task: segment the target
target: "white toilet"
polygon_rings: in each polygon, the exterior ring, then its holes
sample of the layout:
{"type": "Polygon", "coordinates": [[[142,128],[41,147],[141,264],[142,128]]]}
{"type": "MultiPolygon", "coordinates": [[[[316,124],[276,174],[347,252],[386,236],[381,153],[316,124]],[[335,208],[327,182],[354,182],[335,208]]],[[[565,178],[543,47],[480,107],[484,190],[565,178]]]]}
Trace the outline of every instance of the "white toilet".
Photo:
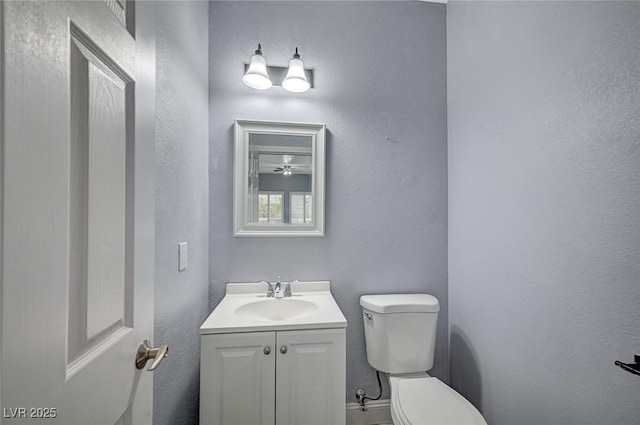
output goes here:
{"type": "Polygon", "coordinates": [[[369,364],[375,369],[389,374],[391,393],[391,414],[394,425],[487,425],[479,411],[465,398],[437,378],[430,376],[425,372],[433,368],[437,319],[439,308],[439,302],[435,297],[427,294],[390,294],[386,295],[365,295],[360,297],[360,303],[363,309],[367,356],[369,364]]]}

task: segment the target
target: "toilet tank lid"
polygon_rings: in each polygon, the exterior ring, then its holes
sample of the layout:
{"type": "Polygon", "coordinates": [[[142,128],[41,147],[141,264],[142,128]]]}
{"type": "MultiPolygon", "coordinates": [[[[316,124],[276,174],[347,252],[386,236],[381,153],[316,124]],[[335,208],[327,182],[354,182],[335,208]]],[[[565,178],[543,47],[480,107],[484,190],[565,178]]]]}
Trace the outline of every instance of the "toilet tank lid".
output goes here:
{"type": "Polygon", "coordinates": [[[379,313],[398,313],[421,312],[439,312],[439,303],[437,298],[428,294],[382,294],[380,295],[364,295],[360,297],[360,305],[368,310],[379,313]]]}

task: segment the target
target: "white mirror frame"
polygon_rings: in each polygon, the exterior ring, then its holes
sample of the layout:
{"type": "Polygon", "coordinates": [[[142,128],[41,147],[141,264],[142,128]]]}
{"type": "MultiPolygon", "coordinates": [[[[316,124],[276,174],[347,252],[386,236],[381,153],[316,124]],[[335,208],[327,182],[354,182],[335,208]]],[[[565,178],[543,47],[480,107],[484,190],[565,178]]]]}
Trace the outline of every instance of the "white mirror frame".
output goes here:
{"type": "Polygon", "coordinates": [[[239,237],[323,237],[325,221],[325,139],[326,126],[322,124],[294,123],[264,121],[242,120],[235,120],[234,179],[234,236],[239,237]],[[246,218],[246,210],[248,199],[249,137],[251,133],[268,134],[280,134],[300,136],[308,136],[312,138],[312,174],[313,224],[261,224],[248,222],[246,218]]]}

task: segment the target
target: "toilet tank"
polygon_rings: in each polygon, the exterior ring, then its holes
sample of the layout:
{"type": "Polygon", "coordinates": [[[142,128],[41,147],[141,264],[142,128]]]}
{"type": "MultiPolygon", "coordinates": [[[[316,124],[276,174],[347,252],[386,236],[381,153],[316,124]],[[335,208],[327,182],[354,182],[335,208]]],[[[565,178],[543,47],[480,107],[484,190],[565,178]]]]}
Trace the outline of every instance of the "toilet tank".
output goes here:
{"type": "Polygon", "coordinates": [[[428,371],[433,367],[439,302],[434,296],[426,294],[386,294],[384,295],[365,295],[360,297],[360,304],[363,309],[363,317],[365,333],[367,357],[370,365],[377,370],[387,373],[411,373],[428,371]]]}

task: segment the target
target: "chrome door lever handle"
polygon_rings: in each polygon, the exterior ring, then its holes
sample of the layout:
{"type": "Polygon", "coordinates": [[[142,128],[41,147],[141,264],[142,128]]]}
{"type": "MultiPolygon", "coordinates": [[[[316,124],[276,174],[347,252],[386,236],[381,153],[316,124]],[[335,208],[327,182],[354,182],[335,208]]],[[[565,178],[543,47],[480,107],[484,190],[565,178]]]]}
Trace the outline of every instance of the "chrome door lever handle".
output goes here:
{"type": "Polygon", "coordinates": [[[136,355],[135,363],[137,369],[143,369],[149,359],[155,359],[152,363],[147,369],[147,371],[152,371],[156,369],[160,364],[164,358],[168,356],[168,346],[165,344],[161,345],[158,347],[151,347],[149,340],[144,340],[139,346],[136,355]]]}

